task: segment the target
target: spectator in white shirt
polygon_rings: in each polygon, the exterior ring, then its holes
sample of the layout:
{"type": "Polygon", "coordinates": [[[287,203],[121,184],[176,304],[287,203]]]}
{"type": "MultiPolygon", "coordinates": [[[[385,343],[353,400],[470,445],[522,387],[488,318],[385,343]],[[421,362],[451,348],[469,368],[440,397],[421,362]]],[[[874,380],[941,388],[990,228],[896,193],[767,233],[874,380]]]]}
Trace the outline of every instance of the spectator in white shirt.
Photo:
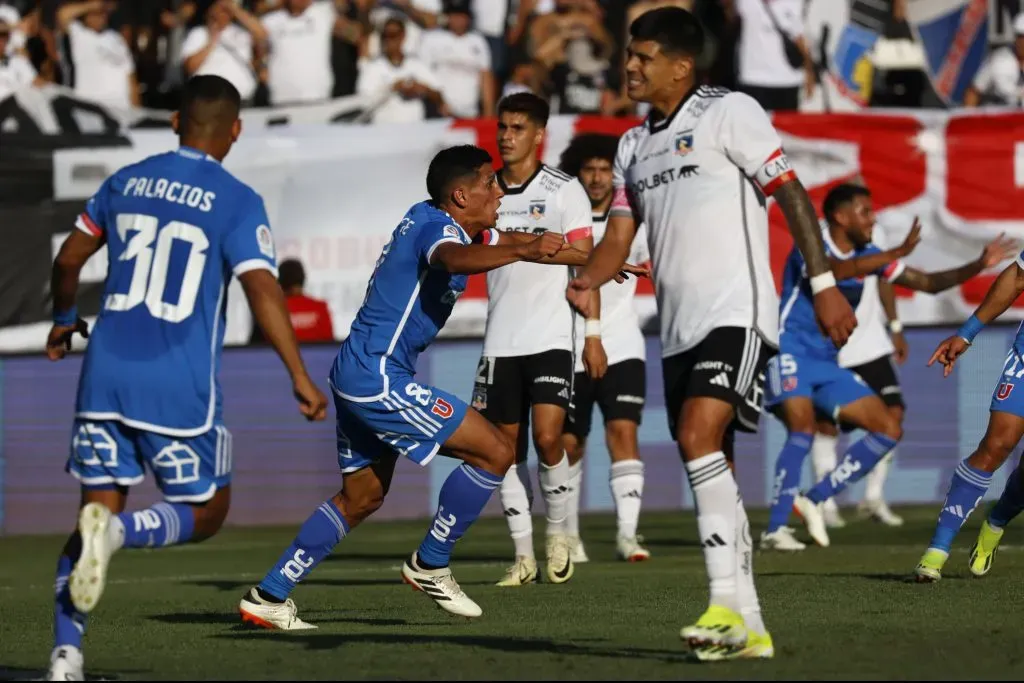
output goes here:
{"type": "Polygon", "coordinates": [[[404,55],[417,55],[424,32],[438,27],[442,8],[441,0],[376,0],[375,5],[370,13],[370,22],[378,29],[368,36],[364,56],[374,58],[380,56],[382,52],[379,36],[386,21],[393,18],[404,21],[408,19],[405,39],[402,47],[404,55]]]}
{"type": "Polygon", "coordinates": [[[372,123],[404,123],[422,120],[426,117],[425,102],[429,102],[443,115],[448,115],[440,92],[440,84],[428,66],[417,58],[404,55],[402,49],[405,38],[405,25],[400,19],[392,18],[385,22],[380,38],[382,55],[364,63],[360,70],[357,90],[359,94],[375,97],[389,91],[390,95],[384,103],[373,111],[372,123]]]}
{"type": "Polygon", "coordinates": [[[738,63],[738,89],[750,95],[769,111],[797,110],[799,105],[801,86],[808,97],[814,92],[815,79],[814,67],[804,35],[803,0],[728,0],[735,5],[736,16],[740,23],[740,33],[737,47],[738,63]]]}
{"type": "Polygon", "coordinates": [[[206,13],[206,25],[193,28],[186,37],[181,52],[186,77],[209,74],[221,76],[233,84],[238,90],[244,103],[252,100],[257,87],[257,73],[254,66],[254,43],[263,44],[266,40],[266,31],[258,19],[231,0],[215,0],[206,13]]]}
{"type": "Polygon", "coordinates": [[[448,0],[446,4],[445,21],[447,28],[430,31],[422,39],[418,56],[431,68],[441,84],[441,92],[452,116],[463,118],[494,117],[496,101],[496,87],[491,68],[490,50],[484,37],[478,32],[471,30],[472,18],[469,0],[448,0]]]}
{"type": "Polygon", "coordinates": [[[13,33],[12,26],[0,19],[0,103],[18,90],[31,85],[36,77],[36,73],[27,59],[20,54],[7,52],[13,33]]]}
{"type": "Polygon", "coordinates": [[[331,97],[334,81],[331,59],[332,39],[335,35],[355,43],[361,37],[361,30],[357,23],[348,20],[338,14],[331,1],[295,0],[284,0],[282,7],[265,15],[261,20],[268,37],[268,84],[271,104],[278,105],[324,101],[331,97]]]}
{"type": "Polygon", "coordinates": [[[23,22],[20,13],[15,7],[0,0],[0,23],[6,23],[10,32],[10,36],[6,44],[6,48],[0,51],[0,55],[18,53],[24,53],[27,40],[26,32],[23,28],[23,22]]]}
{"type": "Polygon", "coordinates": [[[964,106],[975,107],[985,104],[1020,107],[1024,102],[1024,11],[1014,19],[1013,26],[1015,41],[1013,45],[999,48],[990,53],[975,76],[964,97],[964,106]]]}
{"type": "Polygon", "coordinates": [[[108,0],[88,0],[62,5],[57,12],[57,22],[59,27],[69,38],[74,91],[81,96],[110,106],[124,109],[140,105],[140,96],[133,57],[122,35],[109,27],[109,17],[117,4],[108,0]]]}

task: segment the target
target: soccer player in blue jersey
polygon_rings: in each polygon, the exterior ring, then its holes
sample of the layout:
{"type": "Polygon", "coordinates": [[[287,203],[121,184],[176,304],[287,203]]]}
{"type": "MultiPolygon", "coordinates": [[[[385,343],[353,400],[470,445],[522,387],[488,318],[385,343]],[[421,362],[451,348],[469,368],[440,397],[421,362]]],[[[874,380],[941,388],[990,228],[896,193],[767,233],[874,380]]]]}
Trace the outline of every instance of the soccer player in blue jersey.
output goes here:
{"type": "Polygon", "coordinates": [[[566,264],[584,264],[587,254],[565,244],[562,233],[525,234],[488,230],[495,225],[502,193],[486,151],[469,145],[444,149],[431,161],[426,182],[430,200],[414,205],[397,226],[379,258],[348,338],[342,345],[330,375],[337,415],[338,461],[344,476],[341,491],[320,505],[299,530],[297,537],[262,581],[242,598],[239,607],[243,621],[262,627],[291,630],[315,627],[298,618],[290,593],[347,534],[380,507],[386,496],[399,455],[425,466],[438,452],[464,461],[449,476],[440,490],[438,508],[421,546],[403,563],[402,579],[422,591],[448,612],[465,617],[479,617],[483,610],[461,590],[448,565],[453,546],[476,519],[514,461],[513,445],[497,428],[451,393],[415,381],[416,358],[434,339],[447,320],[470,275],[520,261],[566,264]]]}
{"type": "MultiPolygon", "coordinates": [[[[786,263],[780,319],[780,353],[770,362],[766,404],[784,421],[789,435],[776,463],[775,487],[768,527],[761,537],[762,549],[799,550],[803,547],[786,524],[794,506],[804,520],[814,541],[823,546],[830,544],[820,505],[843,490],[861,478],[896,445],[902,435],[900,422],[857,374],[839,366],[835,344],[823,335],[815,319],[809,283],[800,251],[794,249],[786,263]],[[867,436],[850,446],[839,464],[804,495],[798,494],[800,474],[815,434],[815,407],[841,422],[867,430],[867,436]]],[[[830,191],[822,205],[826,223],[823,236],[832,269],[841,291],[855,308],[860,301],[864,277],[873,273],[893,283],[933,294],[961,283],[1012,255],[1011,244],[1000,238],[987,245],[979,258],[956,269],[926,274],[899,261],[913,250],[920,238],[920,227],[916,220],[904,242],[897,248],[882,252],[870,241],[876,220],[868,188],[852,184],[841,184],[830,191]]]]}
{"type": "Polygon", "coordinates": [[[76,314],[75,301],[81,267],[105,244],[109,252],[109,268],[102,306],[85,355],[79,383],[68,472],[81,482],[82,506],[77,527],[59,557],[56,583],[55,646],[51,659],[50,680],[83,680],[81,644],[87,616],[102,595],[110,556],[120,548],[160,547],[204,540],[218,532],[229,508],[232,454],[230,434],[223,425],[218,373],[224,333],[227,288],[233,276],[239,277],[255,319],[289,371],[302,415],[318,421],[326,416],[326,397],[316,388],[304,367],[276,274],[274,246],[262,198],[220,165],[240,133],[240,94],[227,80],[210,75],[193,77],[185,87],[182,104],[173,121],[181,147],[123,168],[106,180],[89,202],[55,259],[52,277],[54,324],[47,341],[48,357],[58,361],[70,348],[73,334],[87,335],[86,323],[76,314]],[[152,470],[165,501],[135,512],[124,512],[129,487],[144,479],[143,462],[152,470]]]}

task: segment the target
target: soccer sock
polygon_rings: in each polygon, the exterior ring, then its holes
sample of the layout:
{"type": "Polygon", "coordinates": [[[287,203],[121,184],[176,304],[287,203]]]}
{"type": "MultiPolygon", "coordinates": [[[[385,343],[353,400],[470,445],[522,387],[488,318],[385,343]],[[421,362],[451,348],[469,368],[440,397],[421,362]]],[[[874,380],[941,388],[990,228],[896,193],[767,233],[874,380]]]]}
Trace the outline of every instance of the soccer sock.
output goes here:
{"type": "Polygon", "coordinates": [[[737,485],[723,453],[718,451],[685,463],[695,501],[698,528],[710,585],[710,603],[738,611],[736,574],[737,570],[736,551],[736,502],[739,494],[737,485]]]}
{"type": "Polygon", "coordinates": [[[865,493],[864,497],[865,501],[880,501],[884,500],[884,485],[887,478],[891,463],[895,455],[895,452],[891,452],[881,459],[873,469],[869,471],[865,478],[865,493]]]}
{"type": "Polygon", "coordinates": [[[612,462],[609,475],[611,491],[615,502],[617,521],[617,535],[632,538],[636,536],[639,516],[641,507],[644,482],[644,465],[641,460],[630,460],[612,462]]]}
{"type": "Polygon", "coordinates": [[[568,457],[563,453],[561,460],[555,465],[550,467],[541,462],[539,468],[539,481],[546,508],[546,535],[549,536],[567,533],[565,521],[568,514],[570,469],[568,463],[568,457]]]}
{"type": "Polygon", "coordinates": [[[440,491],[438,508],[429,530],[417,552],[417,558],[420,565],[429,570],[448,566],[453,547],[480,515],[494,491],[501,485],[503,478],[464,462],[448,476],[440,491]]]}
{"type": "Polygon", "coordinates": [[[1024,484],[1019,466],[1012,472],[1000,497],[989,513],[988,520],[990,526],[994,528],[1003,528],[1019,514],[1024,508],[1024,484]]]}
{"type": "Polygon", "coordinates": [[[737,495],[736,508],[736,550],[737,572],[737,599],[744,622],[748,630],[761,634],[766,633],[766,628],[762,618],[760,606],[755,584],[752,562],[753,549],[749,521],[741,497],[737,495]]]}
{"type": "Polygon", "coordinates": [[[531,511],[533,499],[528,463],[524,461],[512,466],[503,479],[500,489],[500,498],[504,513],[515,548],[515,555],[534,559],[532,519],[531,511]]]}
{"type": "Polygon", "coordinates": [[[582,482],[582,460],[569,466],[569,484],[570,490],[568,504],[568,511],[565,523],[566,534],[573,538],[579,538],[579,511],[582,482]]]}
{"type": "Polygon", "coordinates": [[[806,497],[815,503],[820,503],[839,494],[850,484],[859,480],[896,446],[898,442],[881,433],[870,433],[848,448],[844,457],[838,466],[808,492],[806,497]]]}
{"type": "Polygon", "coordinates": [[[284,601],[299,582],[321,562],[345,536],[350,529],[343,515],[331,498],[321,504],[317,509],[302,525],[295,539],[260,583],[258,587],[262,597],[284,601]]]}
{"type": "Polygon", "coordinates": [[[811,449],[812,466],[814,474],[814,479],[815,483],[821,480],[837,466],[837,448],[838,438],[834,436],[818,433],[814,437],[811,449]]]}
{"type": "Polygon", "coordinates": [[[121,513],[112,517],[108,533],[115,548],[124,548],[161,547],[189,542],[193,534],[195,521],[192,505],[162,502],[143,510],[121,513]]]}
{"type": "Polygon", "coordinates": [[[85,629],[87,616],[76,610],[71,600],[68,584],[69,577],[74,565],[75,559],[62,553],[58,560],[55,588],[54,635],[54,647],[69,646],[75,647],[80,649],[85,629]]]}
{"type": "Polygon", "coordinates": [[[957,467],[953,475],[948,492],[942,507],[934,534],[928,548],[949,552],[954,538],[971,513],[984,496],[991,482],[992,474],[974,467],[964,460],[957,467]]]}
{"type": "Polygon", "coordinates": [[[795,497],[799,490],[800,480],[804,460],[810,450],[814,436],[805,433],[791,432],[788,437],[777,459],[775,471],[774,491],[767,530],[771,534],[787,524],[795,497]]]}

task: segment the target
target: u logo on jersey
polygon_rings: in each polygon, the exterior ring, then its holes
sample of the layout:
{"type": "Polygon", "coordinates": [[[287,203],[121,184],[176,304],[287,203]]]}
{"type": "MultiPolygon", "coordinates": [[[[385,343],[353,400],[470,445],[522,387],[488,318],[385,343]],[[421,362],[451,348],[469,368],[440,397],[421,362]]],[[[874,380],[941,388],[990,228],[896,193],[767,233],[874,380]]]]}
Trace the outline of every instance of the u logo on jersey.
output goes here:
{"type": "Polygon", "coordinates": [[[453,415],[454,411],[453,406],[448,402],[442,398],[437,398],[431,408],[431,412],[437,415],[443,419],[448,419],[453,415]]]}
{"type": "Polygon", "coordinates": [[[1007,399],[1010,395],[1014,387],[1013,383],[1004,382],[999,384],[996,395],[996,399],[1001,401],[1007,399]]]}

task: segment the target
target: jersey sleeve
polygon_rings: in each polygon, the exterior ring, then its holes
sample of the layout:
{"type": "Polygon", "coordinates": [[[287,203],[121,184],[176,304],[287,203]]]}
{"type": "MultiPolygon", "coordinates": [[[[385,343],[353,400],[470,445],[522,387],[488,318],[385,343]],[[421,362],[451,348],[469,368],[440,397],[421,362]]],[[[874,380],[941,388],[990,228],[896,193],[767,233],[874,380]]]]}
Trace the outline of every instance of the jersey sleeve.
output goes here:
{"type": "Polygon", "coordinates": [[[423,258],[428,265],[434,252],[443,243],[469,244],[469,238],[458,226],[437,221],[431,221],[422,226],[416,236],[416,250],[418,255],[423,258]]]}
{"type": "Polygon", "coordinates": [[[266,269],[277,277],[277,266],[274,242],[264,204],[261,198],[253,193],[242,212],[240,219],[228,232],[223,244],[223,258],[236,277],[253,270],[266,269]]]}
{"type": "Polygon", "coordinates": [[[561,230],[567,242],[571,243],[581,239],[591,238],[593,234],[593,224],[591,204],[588,196],[578,180],[574,179],[562,186],[560,194],[561,206],[561,230]]]}
{"type": "Polygon", "coordinates": [[[633,198],[629,192],[625,178],[625,171],[627,167],[627,160],[630,153],[629,144],[629,137],[628,133],[620,138],[613,166],[613,197],[609,212],[609,217],[628,217],[638,222],[636,207],[633,198]]]}
{"type": "Polygon", "coordinates": [[[764,195],[770,196],[781,186],[796,177],[782,148],[782,142],[767,113],[756,100],[745,94],[733,92],[723,98],[720,107],[722,117],[719,140],[727,157],[755,182],[764,195]]]}
{"type": "Polygon", "coordinates": [[[992,87],[994,72],[994,63],[999,54],[993,53],[985,60],[972,81],[972,87],[980,93],[984,94],[992,87]]]}
{"type": "MultiPolygon", "coordinates": [[[[905,262],[900,259],[895,259],[873,273],[873,274],[890,282],[896,281],[906,268],[905,262]]],[[[882,253],[882,251],[876,244],[869,244],[860,255],[870,255],[882,253]]]]}
{"type": "Polygon", "coordinates": [[[101,238],[105,236],[109,227],[111,185],[113,180],[113,176],[105,181],[94,195],[86,202],[85,209],[76,219],[75,227],[83,232],[97,238],[101,238]]]}

